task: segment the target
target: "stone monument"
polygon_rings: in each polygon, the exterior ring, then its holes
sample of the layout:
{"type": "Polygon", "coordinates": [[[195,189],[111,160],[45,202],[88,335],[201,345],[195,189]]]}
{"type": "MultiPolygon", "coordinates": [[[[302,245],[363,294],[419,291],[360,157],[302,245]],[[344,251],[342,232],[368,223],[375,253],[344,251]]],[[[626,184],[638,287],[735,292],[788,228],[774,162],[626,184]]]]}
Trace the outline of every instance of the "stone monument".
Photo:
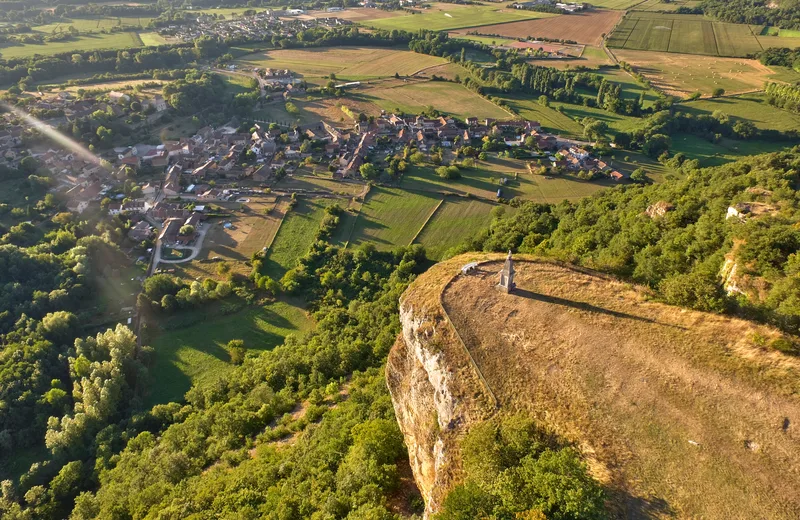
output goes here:
{"type": "Polygon", "coordinates": [[[506,293],[510,293],[515,289],[514,276],[515,273],[513,265],[512,254],[510,250],[509,251],[503,267],[499,274],[499,282],[497,287],[506,293]]]}

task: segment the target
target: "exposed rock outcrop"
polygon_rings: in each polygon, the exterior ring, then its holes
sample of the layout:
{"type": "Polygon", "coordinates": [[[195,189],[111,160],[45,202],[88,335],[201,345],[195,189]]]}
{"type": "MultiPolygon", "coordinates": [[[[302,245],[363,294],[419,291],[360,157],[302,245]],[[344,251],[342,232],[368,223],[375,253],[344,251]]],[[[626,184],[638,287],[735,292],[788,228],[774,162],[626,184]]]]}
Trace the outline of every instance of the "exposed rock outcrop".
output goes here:
{"type": "Polygon", "coordinates": [[[775,341],[800,342],[774,329],[739,319],[675,308],[652,301],[646,290],[574,266],[522,258],[515,262],[517,289],[509,295],[495,289],[503,255],[471,254],[442,262],[418,278],[400,299],[402,331],[389,355],[386,375],[396,415],[407,446],[416,483],[426,501],[426,516],[438,511],[448,491],[462,479],[460,440],[472,425],[497,413],[504,413],[524,409],[548,429],[579,447],[595,476],[610,489],[613,515],[619,517],[800,518],[800,438],[795,426],[800,420],[800,360],[766,347],[775,341]],[[481,261],[480,268],[461,275],[461,265],[481,261]]]}

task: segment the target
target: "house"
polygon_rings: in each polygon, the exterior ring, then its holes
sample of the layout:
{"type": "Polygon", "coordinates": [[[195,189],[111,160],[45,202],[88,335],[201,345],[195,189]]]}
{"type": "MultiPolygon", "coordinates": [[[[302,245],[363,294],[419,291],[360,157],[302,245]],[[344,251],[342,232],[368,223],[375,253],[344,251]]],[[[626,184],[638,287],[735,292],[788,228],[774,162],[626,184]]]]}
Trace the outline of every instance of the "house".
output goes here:
{"type": "Polygon", "coordinates": [[[218,199],[221,193],[218,189],[210,189],[198,195],[198,199],[203,200],[214,200],[218,199]]]}
{"type": "Polygon", "coordinates": [[[570,154],[581,160],[586,160],[589,156],[589,152],[582,148],[573,146],[568,149],[570,154]]]}
{"type": "Polygon", "coordinates": [[[620,181],[624,179],[624,175],[619,172],[615,170],[612,170],[609,174],[608,173],[609,177],[615,181],[620,181]]]}
{"type": "Polygon", "coordinates": [[[180,185],[181,166],[176,164],[171,167],[168,171],[166,177],[163,187],[164,194],[168,196],[176,196],[181,192],[180,185]]]}
{"type": "Polygon", "coordinates": [[[110,203],[108,207],[108,214],[112,216],[120,214],[122,205],[121,203],[110,203]]]}
{"type": "Polygon", "coordinates": [[[144,200],[135,200],[123,203],[121,207],[121,212],[144,213],[146,206],[144,200]]]}
{"type": "Polygon", "coordinates": [[[132,240],[136,242],[140,242],[147,239],[150,235],[152,231],[152,227],[144,220],[142,220],[132,227],[131,228],[128,233],[128,237],[132,240]]]}
{"type": "Polygon", "coordinates": [[[112,91],[108,93],[109,100],[116,103],[129,103],[131,99],[130,95],[120,92],[116,91],[112,91]]]}
{"type": "Polygon", "coordinates": [[[164,223],[161,232],[158,237],[158,240],[168,243],[176,243],[180,229],[183,225],[184,219],[180,218],[169,218],[164,223]]]}
{"type": "Polygon", "coordinates": [[[156,94],[152,99],[148,99],[143,102],[144,107],[153,107],[154,111],[158,113],[167,110],[168,106],[167,102],[160,94],[156,94]]]}
{"type": "Polygon", "coordinates": [[[141,160],[139,156],[135,155],[130,155],[132,156],[125,157],[120,161],[122,165],[128,166],[136,168],[139,168],[141,164],[141,160]]]}

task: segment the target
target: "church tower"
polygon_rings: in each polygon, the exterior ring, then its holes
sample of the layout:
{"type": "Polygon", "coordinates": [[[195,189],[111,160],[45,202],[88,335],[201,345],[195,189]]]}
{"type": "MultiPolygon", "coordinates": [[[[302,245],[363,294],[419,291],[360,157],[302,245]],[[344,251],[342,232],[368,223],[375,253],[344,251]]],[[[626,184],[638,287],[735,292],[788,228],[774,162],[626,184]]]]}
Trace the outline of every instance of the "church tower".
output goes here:
{"type": "Polygon", "coordinates": [[[515,271],[513,265],[512,254],[510,249],[502,270],[499,272],[499,280],[498,287],[506,293],[511,293],[515,287],[514,278],[515,271]]]}

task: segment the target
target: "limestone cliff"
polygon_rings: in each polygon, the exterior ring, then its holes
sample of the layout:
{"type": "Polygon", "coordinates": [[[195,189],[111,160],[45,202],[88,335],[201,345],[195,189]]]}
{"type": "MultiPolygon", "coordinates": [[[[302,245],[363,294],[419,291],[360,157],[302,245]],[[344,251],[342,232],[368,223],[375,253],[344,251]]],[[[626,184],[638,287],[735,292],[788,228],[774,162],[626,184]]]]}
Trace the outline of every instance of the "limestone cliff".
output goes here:
{"type": "Polygon", "coordinates": [[[462,479],[459,441],[471,425],[496,413],[524,410],[549,429],[581,449],[594,475],[609,488],[613,516],[628,518],[678,517],[729,518],[800,518],[800,397],[800,361],[768,347],[775,340],[800,342],[771,328],[729,317],[679,309],[652,301],[646,290],[573,266],[522,258],[517,264],[517,289],[510,295],[494,289],[503,256],[472,254],[438,264],[417,279],[400,299],[400,317],[403,329],[389,355],[386,376],[398,422],[406,442],[416,483],[426,501],[426,516],[438,510],[448,491],[462,479]],[[481,262],[479,269],[462,275],[458,267],[473,261],[481,262]]]}
{"type": "MultiPolygon", "coordinates": [[[[456,439],[471,422],[488,417],[493,412],[493,404],[484,392],[464,350],[459,348],[458,340],[439,303],[439,295],[453,274],[452,269],[443,270],[435,269],[421,276],[404,295],[400,307],[400,317],[403,329],[390,354],[387,365],[387,380],[397,418],[408,448],[411,465],[417,485],[426,503],[426,516],[437,509],[458,472],[459,458],[456,439]]],[[[449,267],[456,268],[458,264],[450,262],[449,267]]]]}

